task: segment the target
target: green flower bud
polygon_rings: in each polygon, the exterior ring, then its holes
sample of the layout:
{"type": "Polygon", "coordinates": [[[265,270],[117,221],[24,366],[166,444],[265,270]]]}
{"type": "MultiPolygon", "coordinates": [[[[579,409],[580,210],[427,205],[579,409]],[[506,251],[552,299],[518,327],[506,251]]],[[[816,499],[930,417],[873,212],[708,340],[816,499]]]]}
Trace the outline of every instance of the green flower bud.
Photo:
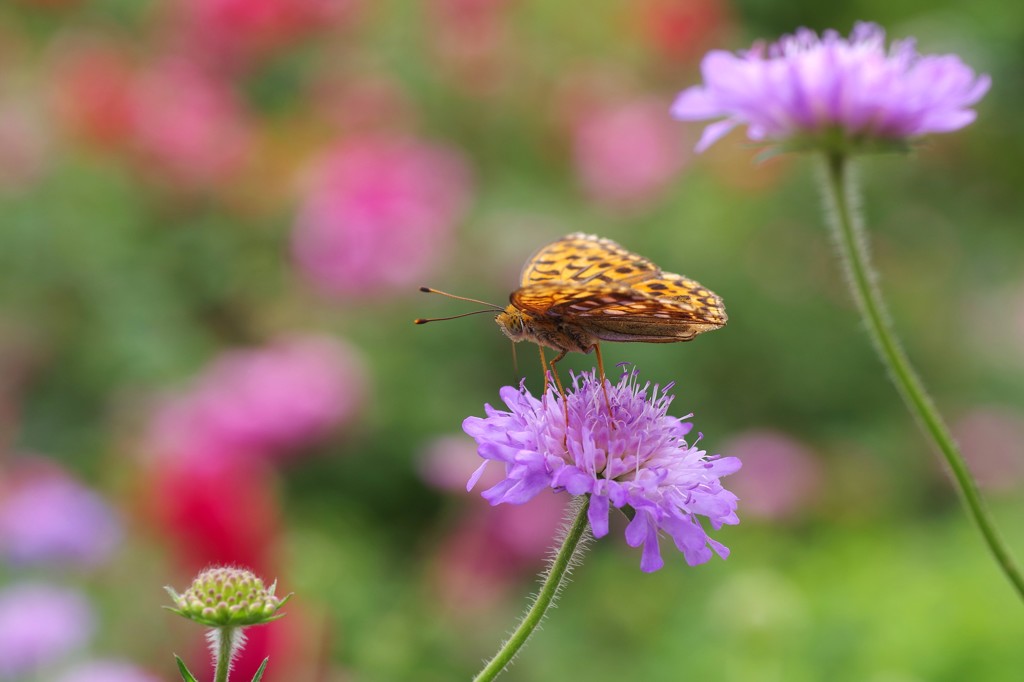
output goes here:
{"type": "Polygon", "coordinates": [[[291,593],[282,598],[275,596],[276,581],[267,589],[262,580],[248,570],[226,567],[204,569],[193,581],[190,587],[180,595],[172,587],[164,587],[174,602],[174,606],[165,608],[186,618],[210,627],[240,627],[267,623],[284,616],[277,611],[290,599],[291,593]]]}

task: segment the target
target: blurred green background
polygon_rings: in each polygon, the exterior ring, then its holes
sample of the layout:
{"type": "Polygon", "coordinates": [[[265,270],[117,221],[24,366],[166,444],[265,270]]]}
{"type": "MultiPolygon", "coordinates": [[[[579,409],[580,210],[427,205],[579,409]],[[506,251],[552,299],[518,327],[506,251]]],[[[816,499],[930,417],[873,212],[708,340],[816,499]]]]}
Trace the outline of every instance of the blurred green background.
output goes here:
{"type": "MultiPolygon", "coordinates": [[[[697,158],[690,153],[699,128],[668,119],[673,94],[699,81],[699,59],[708,48],[738,49],[804,26],[848,32],[856,19],[880,22],[893,37],[916,36],[922,53],[955,52],[995,83],[971,128],[929,141],[912,155],[868,157],[858,166],[875,257],[898,331],[971,460],[1008,544],[1024,557],[1024,197],[1024,125],[1024,8],[1001,0],[810,3],[757,0],[430,0],[403,2],[309,0],[253,18],[227,1],[16,0],[0,6],[0,478],[45,461],[104,496],[123,523],[123,538],[112,558],[86,570],[5,565],[0,581],[42,579],[83,589],[98,613],[95,635],[70,658],[110,657],[132,661],[161,679],[172,679],[172,650],[204,669],[198,629],[159,609],[164,583],[182,587],[205,561],[252,559],[296,596],[286,619],[268,627],[269,680],[467,680],[511,627],[533,586],[559,505],[503,516],[444,479],[449,463],[463,481],[475,465],[459,425],[517,380],[508,343],[486,316],[414,328],[412,318],[463,313],[472,305],[416,293],[421,284],[498,303],[505,301],[524,259],[540,245],[577,230],[607,236],[722,295],[730,317],[728,327],[682,345],[606,344],[605,363],[634,362],[646,379],[677,382],[676,415],[693,411],[708,451],[750,457],[746,479],[736,474],[742,524],[715,533],[733,555],[693,569],[666,549],[667,567],[647,576],[618,528],[595,545],[548,619],[505,680],[587,679],[928,682],[1022,679],[1024,624],[1019,605],[963,512],[942,468],[889,385],[852,308],[823,226],[813,160],[802,156],[755,163],[756,151],[737,133],[697,158]],[[193,453],[155,454],[149,433],[164,396],[185,396],[219,357],[297,335],[343,339],[364,378],[345,383],[356,405],[328,431],[287,446],[288,456],[252,455],[249,473],[227,476],[201,505],[187,496],[198,489],[193,453]],[[445,155],[458,168],[415,199],[442,224],[427,227],[429,263],[406,266],[414,254],[369,239],[353,281],[316,275],[297,254],[302,226],[325,219],[336,186],[323,179],[323,157],[389,139],[413,140],[445,155]],[[219,551],[211,526],[231,537],[238,516],[252,537],[236,559],[219,551]],[[431,200],[449,189],[456,196],[445,209],[431,200]],[[188,76],[178,79],[168,62],[188,62],[188,76]]],[[[536,392],[541,378],[534,350],[519,346],[518,366],[536,392]]],[[[569,356],[562,372],[592,367],[592,356],[569,356]]]]}

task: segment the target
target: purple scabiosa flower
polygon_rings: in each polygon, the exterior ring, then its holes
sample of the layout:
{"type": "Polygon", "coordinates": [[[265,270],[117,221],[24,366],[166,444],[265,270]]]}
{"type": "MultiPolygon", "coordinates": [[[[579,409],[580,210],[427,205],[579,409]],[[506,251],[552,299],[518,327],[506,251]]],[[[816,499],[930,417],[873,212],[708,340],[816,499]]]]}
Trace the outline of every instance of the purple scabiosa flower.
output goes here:
{"type": "Polygon", "coordinates": [[[57,663],[85,645],[91,636],[94,624],[92,609],[83,595],[72,589],[39,583],[24,583],[14,585],[0,591],[0,680],[22,680],[33,677],[44,669],[57,663]]]}
{"type": "Polygon", "coordinates": [[[545,489],[590,495],[589,524],[595,538],[607,535],[609,507],[631,508],[634,514],[625,534],[629,546],[642,546],[641,570],[652,573],[663,566],[658,539],[659,530],[668,534],[691,566],[710,560],[713,550],[725,559],[729,549],[710,538],[696,516],[705,516],[713,529],[740,522],[735,512],[737,497],[720,485],[719,478],[740,469],[738,458],[710,455],[684,440],[694,424],[668,415],[672,383],[662,389],[649,383],[640,386],[636,369],[624,372],[617,385],[607,384],[611,416],[595,371],[573,376],[573,385],[567,396],[568,429],[562,399],[548,392],[538,401],[524,387],[505,386],[499,393],[510,411],[501,411],[486,405],[487,418],[469,417],[463,422],[463,430],[478,442],[478,454],[486,460],[469,481],[468,489],[473,487],[491,460],[505,463],[505,479],[482,493],[491,504],[523,504],[545,489]]]}
{"type": "Polygon", "coordinates": [[[831,148],[883,143],[901,143],[908,138],[956,130],[973,122],[976,113],[970,109],[989,89],[990,77],[976,74],[957,55],[918,55],[913,39],[894,42],[887,52],[883,28],[871,23],[857,23],[848,40],[831,30],[820,35],[803,28],[770,46],[755,44],[751,50],[738,54],[712,50],[702,61],[704,84],[683,90],[672,107],[673,117],[683,120],[724,119],[707,126],[696,148],[702,152],[736,126],[747,125],[750,140],[789,140],[796,148],[827,145],[831,148]]]}
{"type": "Polygon", "coordinates": [[[8,485],[0,485],[0,558],[13,565],[97,566],[107,560],[119,544],[122,533],[121,525],[114,511],[101,496],[60,472],[43,471],[31,472],[22,477],[17,477],[8,485]]]}

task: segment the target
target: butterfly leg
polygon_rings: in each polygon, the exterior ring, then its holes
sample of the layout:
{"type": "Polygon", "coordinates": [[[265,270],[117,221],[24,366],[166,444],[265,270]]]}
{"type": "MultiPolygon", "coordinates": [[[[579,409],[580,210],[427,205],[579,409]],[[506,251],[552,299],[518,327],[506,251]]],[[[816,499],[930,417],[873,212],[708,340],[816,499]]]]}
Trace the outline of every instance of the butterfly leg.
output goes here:
{"type": "Polygon", "coordinates": [[[562,350],[557,356],[548,363],[550,367],[552,376],[560,394],[565,398],[565,392],[556,369],[556,364],[566,356],[568,351],[562,350]]]}
{"type": "Polygon", "coordinates": [[[548,368],[543,346],[538,343],[538,348],[542,365],[542,370],[544,385],[543,394],[547,392],[549,383],[548,372],[548,368]]]}
{"type": "Polygon", "coordinates": [[[599,343],[595,343],[593,347],[596,355],[602,391],[604,395],[607,410],[611,420],[611,425],[613,429],[615,428],[614,424],[614,420],[607,391],[606,382],[606,377],[599,343]]]}
{"type": "Polygon", "coordinates": [[[566,433],[563,439],[563,445],[566,445],[569,422],[567,396],[561,382],[555,365],[566,356],[568,350],[561,350],[557,356],[549,362],[551,373],[560,394],[562,396],[566,427],[566,433]]]}

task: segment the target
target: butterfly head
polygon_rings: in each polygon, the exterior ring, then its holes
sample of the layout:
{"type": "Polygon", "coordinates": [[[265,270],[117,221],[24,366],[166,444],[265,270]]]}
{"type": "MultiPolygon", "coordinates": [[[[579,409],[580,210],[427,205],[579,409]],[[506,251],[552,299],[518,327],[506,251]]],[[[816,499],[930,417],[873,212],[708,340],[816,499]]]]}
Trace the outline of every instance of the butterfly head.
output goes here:
{"type": "Polygon", "coordinates": [[[512,305],[509,305],[500,313],[495,318],[495,322],[506,336],[515,342],[526,340],[531,336],[529,332],[529,315],[518,309],[512,305]]]}

